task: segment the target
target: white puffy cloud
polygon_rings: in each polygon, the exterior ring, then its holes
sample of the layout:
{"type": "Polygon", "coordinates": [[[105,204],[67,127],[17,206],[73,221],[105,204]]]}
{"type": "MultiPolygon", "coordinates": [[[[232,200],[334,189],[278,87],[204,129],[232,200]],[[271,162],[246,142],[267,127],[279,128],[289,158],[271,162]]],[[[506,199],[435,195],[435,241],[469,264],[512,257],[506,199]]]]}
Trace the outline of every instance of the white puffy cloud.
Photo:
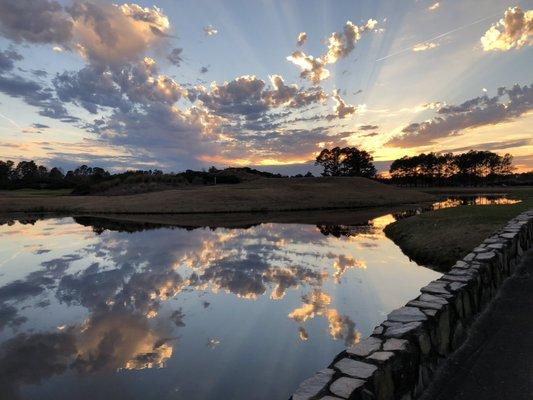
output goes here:
{"type": "Polygon", "coordinates": [[[301,32],[298,34],[297,41],[297,46],[299,47],[304,45],[307,40],[308,36],[306,32],[301,32]]]}
{"type": "Polygon", "coordinates": [[[441,3],[437,2],[428,7],[429,12],[430,11],[433,11],[437,10],[440,6],[440,4],[441,3]]]}
{"type": "Polygon", "coordinates": [[[433,42],[426,42],[424,43],[419,43],[414,46],[413,46],[412,50],[415,52],[419,52],[429,50],[438,47],[438,44],[433,42]]]}
{"type": "Polygon", "coordinates": [[[298,66],[301,70],[300,76],[316,84],[330,76],[330,71],[324,66],[336,63],[339,59],[344,58],[352,52],[356,44],[361,38],[362,33],[374,30],[377,24],[377,20],[369,19],[364,25],[358,26],[349,21],[347,21],[342,32],[333,32],[328,39],[328,49],[326,53],[319,57],[315,57],[308,55],[301,51],[297,51],[288,56],[287,60],[298,66]]]}
{"type": "Polygon", "coordinates": [[[214,26],[208,25],[203,28],[204,34],[207,36],[213,36],[217,34],[218,34],[218,30],[213,27],[214,26]]]}
{"type": "Polygon", "coordinates": [[[522,11],[519,6],[507,8],[504,14],[504,17],[491,27],[480,40],[482,44],[484,51],[506,51],[531,45],[533,42],[533,10],[522,11]]]}

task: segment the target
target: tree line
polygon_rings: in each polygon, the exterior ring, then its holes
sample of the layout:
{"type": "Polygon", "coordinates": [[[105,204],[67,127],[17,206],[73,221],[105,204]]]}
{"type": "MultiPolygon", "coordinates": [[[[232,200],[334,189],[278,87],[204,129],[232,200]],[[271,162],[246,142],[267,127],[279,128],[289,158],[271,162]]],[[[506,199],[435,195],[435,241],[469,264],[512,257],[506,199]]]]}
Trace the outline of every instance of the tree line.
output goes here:
{"type": "Polygon", "coordinates": [[[179,186],[194,185],[225,184],[235,184],[254,176],[259,177],[280,178],[281,174],[274,174],[246,167],[242,168],[228,168],[223,171],[211,166],[208,170],[197,171],[189,169],[179,173],[165,173],[160,169],[148,170],[128,170],[124,172],[112,173],[102,168],[82,165],[65,173],[61,168],[55,167],[49,169],[45,166],[39,165],[34,161],[21,161],[16,164],[10,160],[4,161],[0,160],[0,189],[6,190],[27,188],[36,189],[73,189],[73,194],[96,194],[112,190],[118,187],[130,187],[141,192],[179,186]]]}
{"type": "Polygon", "coordinates": [[[431,152],[409,157],[405,156],[394,161],[389,168],[390,181],[397,184],[417,186],[450,185],[467,185],[494,184],[513,173],[512,158],[510,154],[501,155],[488,151],[479,151],[471,150],[465,153],[455,154],[449,153],[439,154],[431,152]]]}

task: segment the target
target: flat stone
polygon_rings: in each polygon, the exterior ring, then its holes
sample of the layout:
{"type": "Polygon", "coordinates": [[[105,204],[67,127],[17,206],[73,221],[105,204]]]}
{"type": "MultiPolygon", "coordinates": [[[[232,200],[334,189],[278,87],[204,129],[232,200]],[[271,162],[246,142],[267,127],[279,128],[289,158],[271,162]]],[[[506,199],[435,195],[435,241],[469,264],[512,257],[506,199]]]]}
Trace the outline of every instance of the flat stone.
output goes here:
{"type": "Polygon", "coordinates": [[[367,359],[376,361],[381,362],[385,362],[389,360],[394,354],[394,353],[386,351],[378,351],[380,352],[376,352],[367,357],[367,359]]]}
{"type": "Polygon", "coordinates": [[[382,325],[386,327],[391,327],[398,326],[402,324],[401,322],[394,322],[387,320],[383,322],[382,325]]]}
{"type": "Polygon", "coordinates": [[[382,341],[378,338],[373,337],[369,337],[362,340],[353,347],[346,350],[347,353],[363,357],[365,357],[378,350],[381,348],[382,341]]]}
{"type": "Polygon", "coordinates": [[[464,261],[468,262],[473,260],[475,256],[475,254],[474,253],[470,253],[468,254],[464,257],[463,258],[464,261]]]}
{"type": "Polygon", "coordinates": [[[472,267],[468,269],[453,269],[448,272],[445,276],[448,275],[462,277],[474,277],[478,275],[477,269],[476,269],[473,264],[472,267]]]}
{"type": "Polygon", "coordinates": [[[506,247],[505,244],[501,243],[493,243],[488,245],[488,248],[493,249],[500,250],[506,247]]]}
{"type": "Polygon", "coordinates": [[[414,300],[412,301],[411,301],[407,304],[408,306],[417,307],[421,309],[426,308],[437,310],[443,309],[444,305],[440,303],[431,302],[427,302],[418,300],[414,300]]]}
{"type": "Polygon", "coordinates": [[[446,289],[444,283],[431,282],[431,283],[420,289],[422,293],[443,294],[449,294],[449,293],[446,289]]]}
{"type": "Polygon", "coordinates": [[[384,327],[380,325],[376,327],[375,327],[373,331],[373,335],[381,335],[384,331],[384,327]]]}
{"type": "Polygon", "coordinates": [[[348,399],[356,389],[364,385],[366,381],[347,377],[341,377],[333,382],[330,386],[329,390],[334,394],[342,398],[348,399]]]}
{"type": "Polygon", "coordinates": [[[343,358],[334,365],[338,369],[343,373],[352,377],[365,379],[371,377],[377,369],[377,367],[371,364],[366,363],[358,361],[348,358],[343,358]]]}
{"type": "Polygon", "coordinates": [[[293,395],[293,400],[309,400],[318,395],[327,385],[331,379],[335,371],[331,369],[325,369],[316,373],[316,374],[302,382],[296,391],[293,395]]]}
{"type": "Polygon", "coordinates": [[[496,253],[492,251],[488,251],[490,252],[481,253],[477,254],[476,259],[477,260],[490,260],[496,257],[496,253]]]}
{"type": "Polygon", "coordinates": [[[390,338],[384,343],[383,350],[386,351],[403,351],[407,350],[407,347],[409,343],[409,341],[404,339],[390,338]]]}
{"type": "Polygon", "coordinates": [[[426,320],[427,318],[418,308],[414,307],[402,307],[392,311],[387,317],[388,320],[395,322],[413,322],[426,320]]]}
{"type": "Polygon", "coordinates": [[[422,311],[429,317],[434,317],[436,316],[438,311],[433,309],[423,309],[422,311]]]}
{"type": "Polygon", "coordinates": [[[474,279],[472,276],[467,276],[457,275],[445,274],[447,275],[443,275],[441,279],[444,279],[448,281],[457,282],[468,283],[474,279]]]}
{"type": "Polygon", "coordinates": [[[455,263],[455,265],[451,268],[458,268],[462,269],[469,268],[469,264],[464,261],[460,260],[455,263]]]}
{"type": "Polygon", "coordinates": [[[503,233],[498,236],[509,239],[514,239],[517,235],[516,231],[515,233],[503,233]]]}
{"type": "Polygon", "coordinates": [[[464,283],[458,282],[454,282],[450,284],[450,289],[452,292],[456,292],[460,290],[461,289],[467,285],[464,283]]]}
{"type": "Polygon", "coordinates": [[[396,326],[390,327],[386,330],[385,335],[385,337],[390,337],[399,338],[417,329],[421,326],[421,322],[411,322],[409,323],[403,324],[400,326],[396,326]]]}
{"type": "Polygon", "coordinates": [[[420,302],[421,301],[435,303],[446,305],[448,304],[448,301],[444,298],[430,294],[424,293],[419,297],[420,302]]]}

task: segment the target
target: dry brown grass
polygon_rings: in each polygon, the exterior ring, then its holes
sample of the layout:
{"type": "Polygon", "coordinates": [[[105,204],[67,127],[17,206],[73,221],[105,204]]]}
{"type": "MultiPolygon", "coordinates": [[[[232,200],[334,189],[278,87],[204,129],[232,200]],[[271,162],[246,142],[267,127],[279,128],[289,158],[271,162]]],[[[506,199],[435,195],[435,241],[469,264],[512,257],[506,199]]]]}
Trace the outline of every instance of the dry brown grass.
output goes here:
{"type": "Polygon", "coordinates": [[[29,196],[22,195],[12,196],[0,195],[0,212],[49,212],[118,214],[122,213],[141,214],[170,213],[207,213],[318,210],[386,206],[427,201],[431,201],[434,196],[412,190],[408,190],[386,185],[363,178],[347,177],[337,178],[261,179],[236,185],[227,185],[196,187],[189,187],[181,189],[125,196],[40,196],[33,194],[29,196]]]}

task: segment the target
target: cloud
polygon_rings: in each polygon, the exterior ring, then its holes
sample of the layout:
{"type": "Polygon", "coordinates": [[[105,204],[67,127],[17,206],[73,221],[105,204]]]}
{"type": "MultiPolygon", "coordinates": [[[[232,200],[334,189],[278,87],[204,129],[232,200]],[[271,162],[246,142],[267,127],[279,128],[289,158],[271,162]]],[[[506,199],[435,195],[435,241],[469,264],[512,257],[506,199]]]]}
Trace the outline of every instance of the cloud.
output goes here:
{"type": "Polygon", "coordinates": [[[67,43],[72,39],[72,33],[73,23],[70,17],[64,12],[62,7],[57,1],[43,0],[0,0],[0,34],[16,42],[45,43],[56,43],[60,44],[67,43]]]}
{"type": "Polygon", "coordinates": [[[305,79],[307,79],[315,84],[321,83],[319,82],[326,79],[330,76],[330,72],[325,66],[325,62],[320,58],[315,58],[311,55],[307,55],[301,51],[296,51],[286,58],[287,60],[298,66],[301,70],[300,76],[305,79]]]}
{"type": "Polygon", "coordinates": [[[365,131],[368,130],[375,130],[379,128],[379,126],[375,125],[360,125],[358,129],[361,130],[365,131]]]}
{"type": "Polygon", "coordinates": [[[377,20],[369,19],[364,25],[358,26],[349,21],[346,22],[343,32],[335,32],[331,34],[328,40],[328,51],[323,58],[327,64],[332,64],[338,61],[338,60],[347,56],[354,50],[356,44],[361,38],[361,34],[364,32],[373,30],[377,24],[377,20]]]}
{"type": "Polygon", "coordinates": [[[526,86],[515,85],[509,89],[503,87],[498,89],[497,96],[491,97],[485,95],[466,101],[459,105],[442,105],[437,111],[437,115],[430,120],[418,123],[412,123],[401,130],[405,134],[391,139],[386,145],[396,147],[411,147],[427,145],[433,143],[439,138],[461,134],[464,129],[496,124],[515,119],[528,112],[533,108],[533,84],[526,86]]]}
{"type": "Polygon", "coordinates": [[[11,75],[7,76],[0,76],[0,92],[15,98],[20,98],[28,104],[39,108],[39,115],[61,120],[65,122],[77,122],[78,118],[72,116],[58,99],[54,95],[50,88],[43,86],[39,82],[27,79],[18,75],[11,75]]]}
{"type": "Polygon", "coordinates": [[[167,16],[158,7],[144,8],[135,4],[114,5],[102,2],[76,1],[70,6],[64,8],[57,1],[43,0],[0,0],[0,34],[16,42],[41,43],[55,44],[54,50],[75,50],[93,63],[107,65],[112,64],[116,65],[126,61],[139,59],[149,49],[154,47],[166,36],[170,26],[167,16]]]}
{"type": "Polygon", "coordinates": [[[356,113],[357,107],[352,105],[347,104],[340,96],[340,91],[337,89],[332,96],[337,105],[334,108],[335,113],[334,116],[338,118],[343,119],[356,113]]]}
{"type": "Polygon", "coordinates": [[[423,43],[419,43],[413,46],[412,50],[415,52],[419,52],[429,50],[438,47],[438,44],[433,42],[427,42],[423,43]]]}
{"type": "Polygon", "coordinates": [[[295,84],[287,85],[279,74],[270,76],[271,88],[268,88],[266,82],[254,76],[244,75],[222,84],[213,83],[208,91],[199,92],[198,98],[204,106],[217,115],[228,116],[241,116],[247,119],[256,119],[262,116],[268,111],[278,107],[301,108],[311,104],[325,101],[327,96],[320,88],[301,89],[295,84]]]}
{"type": "Polygon", "coordinates": [[[10,71],[14,68],[15,61],[20,61],[23,57],[16,51],[10,48],[5,51],[0,50],[0,74],[10,71]]]}
{"type": "Polygon", "coordinates": [[[303,46],[307,40],[308,36],[306,32],[300,32],[298,35],[296,44],[297,44],[298,47],[303,46]]]}
{"type": "Polygon", "coordinates": [[[207,73],[208,71],[208,67],[204,66],[201,67],[199,72],[203,74],[207,73]]]}
{"type": "Polygon", "coordinates": [[[445,151],[454,152],[465,152],[471,150],[471,149],[492,151],[497,150],[504,150],[506,149],[533,145],[533,139],[516,139],[518,140],[513,140],[493,142],[479,143],[474,145],[463,147],[448,149],[445,151]]]}
{"type": "Polygon", "coordinates": [[[524,46],[530,46],[533,42],[533,10],[522,11],[518,5],[514,7],[510,7],[504,12],[504,17],[490,27],[491,28],[480,38],[484,51],[507,51],[513,49],[518,49],[524,46]]]}
{"type": "Polygon", "coordinates": [[[361,39],[361,35],[365,32],[374,30],[377,24],[377,20],[369,19],[364,25],[358,26],[349,21],[347,21],[342,32],[333,32],[328,39],[328,48],[326,53],[321,56],[316,58],[301,51],[294,52],[286,58],[301,69],[300,76],[316,84],[330,76],[330,71],[324,66],[336,63],[339,59],[347,57],[354,49],[357,42],[361,39]]]}
{"type": "Polygon", "coordinates": [[[428,7],[429,12],[430,11],[434,11],[436,10],[440,7],[440,3],[438,2],[437,2],[432,5],[428,7]]]}
{"type": "Polygon", "coordinates": [[[107,65],[118,65],[125,62],[142,58],[147,50],[157,45],[167,33],[170,27],[168,19],[158,7],[143,8],[135,4],[124,4],[120,6],[102,3],[82,2],[77,2],[67,9],[73,20],[73,32],[74,40],[72,44],[80,54],[93,63],[107,65]]]}
{"type": "Polygon", "coordinates": [[[210,37],[218,34],[218,30],[213,27],[214,26],[209,25],[207,27],[206,25],[203,29],[205,35],[210,37]]]}
{"type": "Polygon", "coordinates": [[[179,67],[181,63],[183,60],[181,56],[181,54],[183,51],[183,49],[181,48],[174,48],[167,57],[168,60],[174,65],[178,67],[179,67]]]}

